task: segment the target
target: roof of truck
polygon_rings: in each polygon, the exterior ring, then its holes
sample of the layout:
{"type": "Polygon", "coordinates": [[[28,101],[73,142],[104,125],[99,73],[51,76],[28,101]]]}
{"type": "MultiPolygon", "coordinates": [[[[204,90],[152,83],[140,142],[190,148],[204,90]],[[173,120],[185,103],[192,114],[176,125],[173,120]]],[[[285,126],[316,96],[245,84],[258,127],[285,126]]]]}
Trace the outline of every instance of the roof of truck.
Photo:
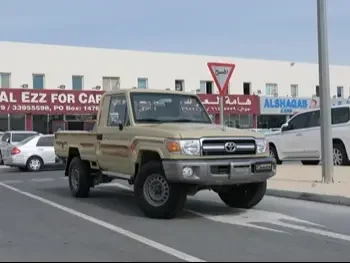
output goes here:
{"type": "Polygon", "coordinates": [[[138,89],[134,88],[132,89],[123,89],[112,91],[105,92],[104,95],[124,94],[137,93],[164,93],[171,94],[188,95],[196,95],[196,94],[189,92],[180,91],[170,90],[151,89],[138,89]]]}

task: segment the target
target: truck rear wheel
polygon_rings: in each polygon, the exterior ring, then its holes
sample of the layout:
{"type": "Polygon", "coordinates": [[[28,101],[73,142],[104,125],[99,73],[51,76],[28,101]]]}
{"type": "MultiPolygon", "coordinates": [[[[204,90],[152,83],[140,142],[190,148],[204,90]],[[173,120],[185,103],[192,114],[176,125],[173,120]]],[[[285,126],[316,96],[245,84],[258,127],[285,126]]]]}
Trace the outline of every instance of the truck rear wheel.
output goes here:
{"type": "Polygon", "coordinates": [[[184,187],[180,184],[169,183],[166,178],[161,163],[158,161],[152,161],[142,166],[138,174],[137,174],[134,186],[134,192],[137,199],[137,204],[146,216],[151,218],[168,219],[175,218],[183,208],[187,197],[187,193],[184,187]]]}
{"type": "Polygon", "coordinates": [[[69,170],[68,175],[70,191],[74,197],[81,198],[87,197],[89,196],[90,188],[91,184],[90,183],[91,178],[90,177],[90,168],[87,163],[82,160],[78,157],[74,157],[71,162],[69,166],[69,170]]]}
{"type": "Polygon", "coordinates": [[[267,187],[267,183],[265,180],[264,182],[245,184],[230,188],[228,191],[219,192],[219,196],[224,203],[229,206],[235,208],[244,208],[248,209],[253,207],[257,205],[261,201],[265,195],[267,187]]]}

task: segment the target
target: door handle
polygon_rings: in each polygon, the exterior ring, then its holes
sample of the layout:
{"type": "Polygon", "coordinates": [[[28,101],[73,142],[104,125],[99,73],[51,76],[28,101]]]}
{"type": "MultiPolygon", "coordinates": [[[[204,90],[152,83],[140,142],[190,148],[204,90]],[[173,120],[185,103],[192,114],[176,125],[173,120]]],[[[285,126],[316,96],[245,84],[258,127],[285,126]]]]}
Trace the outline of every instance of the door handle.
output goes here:
{"type": "Polygon", "coordinates": [[[38,150],[43,151],[45,149],[41,148],[38,148],[38,150]]]}
{"type": "Polygon", "coordinates": [[[97,134],[97,140],[102,140],[102,136],[103,138],[102,134],[97,134]]]}
{"type": "Polygon", "coordinates": [[[302,134],[301,133],[297,133],[296,136],[302,136],[302,134]]]}

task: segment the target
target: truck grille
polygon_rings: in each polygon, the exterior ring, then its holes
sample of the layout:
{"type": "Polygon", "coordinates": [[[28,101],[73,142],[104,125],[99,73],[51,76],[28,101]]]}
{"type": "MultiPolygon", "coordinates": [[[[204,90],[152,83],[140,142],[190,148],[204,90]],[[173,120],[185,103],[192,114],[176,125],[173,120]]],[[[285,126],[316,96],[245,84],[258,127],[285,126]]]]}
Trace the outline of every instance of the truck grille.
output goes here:
{"type": "Polygon", "coordinates": [[[252,155],[256,153],[256,143],[254,139],[236,138],[214,138],[216,139],[208,138],[202,138],[201,141],[202,152],[202,156],[223,156],[248,155],[252,155]]]}

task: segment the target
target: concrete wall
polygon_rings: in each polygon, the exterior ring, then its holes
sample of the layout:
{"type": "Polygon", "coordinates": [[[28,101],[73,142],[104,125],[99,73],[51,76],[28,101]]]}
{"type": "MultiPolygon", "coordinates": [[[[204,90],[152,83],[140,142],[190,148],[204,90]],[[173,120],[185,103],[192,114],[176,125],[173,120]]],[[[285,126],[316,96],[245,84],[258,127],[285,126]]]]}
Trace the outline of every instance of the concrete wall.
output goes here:
{"type": "MultiPolygon", "coordinates": [[[[175,79],[184,80],[186,91],[193,91],[200,88],[200,81],[212,79],[206,64],[208,62],[232,62],[236,64],[236,69],[230,81],[230,94],[243,94],[243,82],[251,82],[252,92],[262,91],[261,95],[265,95],[265,83],[278,83],[278,96],[291,96],[291,84],[298,84],[298,97],[311,97],[315,92],[315,88],[318,83],[318,64],[310,64],[287,61],[274,61],[191,55],[132,51],[47,45],[5,42],[0,42],[0,73],[6,72],[11,73],[11,87],[16,88],[23,84],[28,84],[30,89],[33,87],[32,74],[45,74],[45,88],[55,89],[60,85],[65,85],[67,90],[72,88],[72,75],[79,75],[84,76],[84,89],[90,89],[98,85],[102,87],[102,76],[119,77],[121,88],[131,88],[137,85],[137,78],[148,78],[148,88],[163,89],[175,89],[175,79]]],[[[336,95],[337,86],[344,86],[344,97],[350,96],[349,92],[350,82],[350,66],[331,66],[331,96],[336,95]]]]}

